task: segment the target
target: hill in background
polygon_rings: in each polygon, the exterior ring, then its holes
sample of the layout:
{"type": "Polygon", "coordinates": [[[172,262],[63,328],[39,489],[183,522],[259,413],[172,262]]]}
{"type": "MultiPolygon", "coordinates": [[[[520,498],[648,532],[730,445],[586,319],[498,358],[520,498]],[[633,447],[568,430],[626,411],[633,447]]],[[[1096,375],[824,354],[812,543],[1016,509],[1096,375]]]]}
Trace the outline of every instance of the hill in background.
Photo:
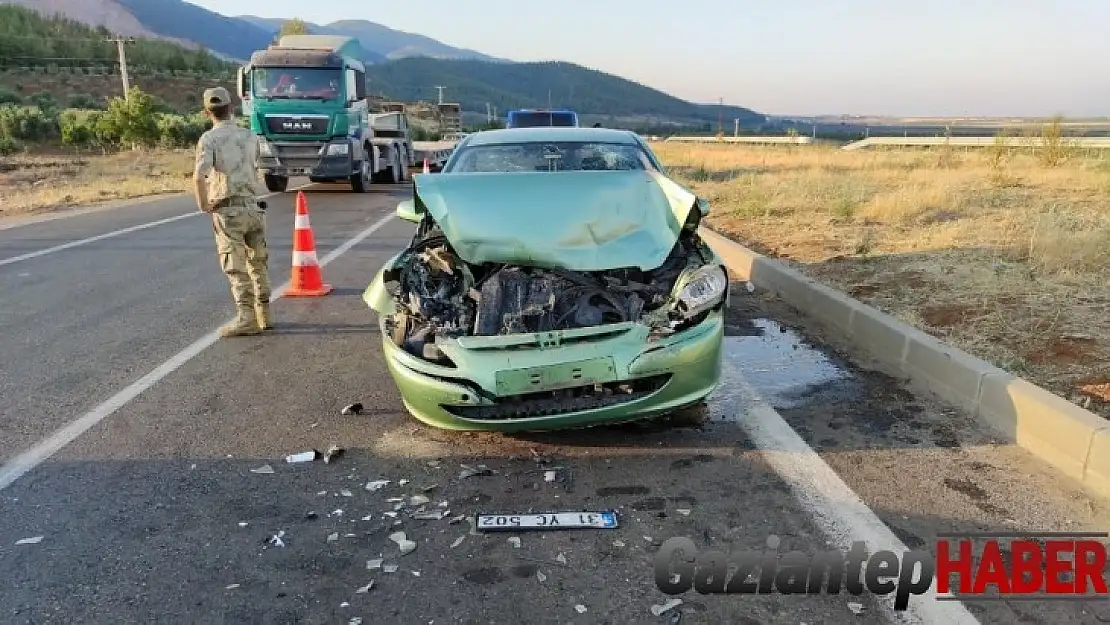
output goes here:
{"type": "MultiPolygon", "coordinates": [[[[0,77],[0,87],[26,97],[43,90],[57,90],[56,100],[87,94],[101,100],[120,94],[116,49],[105,38],[116,30],[103,17],[126,15],[136,20],[125,24],[133,32],[158,32],[163,39],[142,38],[128,48],[128,60],[136,85],[174,105],[192,107],[193,93],[182,93],[182,73],[188,73],[188,92],[201,91],[206,83],[230,84],[236,67],[202,48],[189,49],[164,37],[194,40],[200,24],[205,26],[205,38],[219,45],[215,50],[241,57],[272,42],[275,33],[244,20],[225,17],[177,0],[0,0],[0,66],[12,70],[0,77]],[[13,2],[67,9],[74,19],[48,18],[34,11],[4,4],[13,2]],[[92,67],[99,76],[77,78],[70,71],[57,75],[24,68],[82,68],[81,76],[88,76],[92,67]]],[[[369,92],[402,101],[437,101],[437,86],[443,86],[445,101],[461,103],[466,124],[482,123],[488,109],[502,119],[510,109],[555,106],[577,109],[586,123],[646,130],[685,127],[706,131],[715,129],[719,118],[730,130],[736,117],[745,128],[763,124],[764,117],[746,108],[695,104],[620,77],[565,62],[513,63],[455,48],[444,51],[434,39],[400,33],[417,38],[436,53],[477,54],[475,59],[449,59],[420,56],[387,60],[368,66],[369,92]]],[[[328,29],[351,29],[348,36],[383,37],[379,50],[392,50],[406,40],[389,38],[394,31],[364,21],[331,23],[328,29]]]]}

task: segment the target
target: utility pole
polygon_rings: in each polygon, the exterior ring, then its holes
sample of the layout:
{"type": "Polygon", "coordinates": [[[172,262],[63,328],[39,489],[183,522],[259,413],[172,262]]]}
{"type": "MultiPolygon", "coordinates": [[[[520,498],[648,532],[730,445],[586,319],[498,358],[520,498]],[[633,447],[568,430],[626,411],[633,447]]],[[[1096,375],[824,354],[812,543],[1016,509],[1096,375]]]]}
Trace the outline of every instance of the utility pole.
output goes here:
{"type": "Polygon", "coordinates": [[[444,103],[443,94],[443,90],[446,88],[443,86],[437,86],[435,87],[438,91],[438,104],[442,105],[444,103]]]}
{"type": "Polygon", "coordinates": [[[739,135],[739,118],[735,118],[734,121],[734,137],[738,137],[739,135]]]}
{"type": "Polygon", "coordinates": [[[129,101],[129,94],[130,88],[125,45],[134,45],[136,40],[132,37],[115,37],[108,37],[106,41],[117,43],[121,75],[124,92],[125,101],[129,101]]]}
{"type": "Polygon", "coordinates": [[[719,113],[718,130],[718,134],[723,134],[723,97],[719,99],[719,113]]]}

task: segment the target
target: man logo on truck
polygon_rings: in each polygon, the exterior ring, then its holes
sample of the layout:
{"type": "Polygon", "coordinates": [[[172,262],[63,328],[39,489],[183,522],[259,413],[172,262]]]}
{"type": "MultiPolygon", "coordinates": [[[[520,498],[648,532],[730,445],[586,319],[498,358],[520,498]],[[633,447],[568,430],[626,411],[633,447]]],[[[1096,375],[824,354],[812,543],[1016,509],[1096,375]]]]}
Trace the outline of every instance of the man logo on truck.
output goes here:
{"type": "Polygon", "coordinates": [[[283,122],[283,129],[288,130],[311,130],[313,125],[309,122],[295,122],[289,121],[287,122],[283,122]]]}

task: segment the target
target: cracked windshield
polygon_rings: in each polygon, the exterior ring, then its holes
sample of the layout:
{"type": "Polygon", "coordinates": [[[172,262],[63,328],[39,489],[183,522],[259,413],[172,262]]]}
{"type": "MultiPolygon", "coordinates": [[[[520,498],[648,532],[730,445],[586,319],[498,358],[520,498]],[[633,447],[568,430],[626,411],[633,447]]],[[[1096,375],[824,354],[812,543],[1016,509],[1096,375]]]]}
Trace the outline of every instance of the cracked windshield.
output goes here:
{"type": "Polygon", "coordinates": [[[0,624],[336,625],[1094,625],[1110,620],[1110,96],[1107,0],[868,2],[709,0],[614,2],[187,0],[0,0],[0,624]]]}

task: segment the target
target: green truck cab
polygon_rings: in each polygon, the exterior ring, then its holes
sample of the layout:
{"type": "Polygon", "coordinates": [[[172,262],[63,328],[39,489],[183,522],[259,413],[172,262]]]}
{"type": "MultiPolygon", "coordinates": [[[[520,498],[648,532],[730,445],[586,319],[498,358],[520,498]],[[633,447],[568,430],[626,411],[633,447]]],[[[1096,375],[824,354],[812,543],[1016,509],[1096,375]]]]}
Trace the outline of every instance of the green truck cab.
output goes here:
{"type": "Polygon", "coordinates": [[[307,176],[312,182],[348,182],[356,193],[367,192],[371,182],[401,182],[407,178],[408,168],[416,163],[405,117],[370,115],[367,99],[365,65],[360,61],[362,50],[357,38],[319,35],[292,35],[282,37],[277,44],[253,53],[248,65],[240,68],[237,83],[245,114],[249,116],[251,129],[258,139],[259,155],[258,163],[268,189],[273,192],[286,191],[290,177],[307,176]],[[379,137],[375,132],[375,126],[382,126],[379,137]]]}

